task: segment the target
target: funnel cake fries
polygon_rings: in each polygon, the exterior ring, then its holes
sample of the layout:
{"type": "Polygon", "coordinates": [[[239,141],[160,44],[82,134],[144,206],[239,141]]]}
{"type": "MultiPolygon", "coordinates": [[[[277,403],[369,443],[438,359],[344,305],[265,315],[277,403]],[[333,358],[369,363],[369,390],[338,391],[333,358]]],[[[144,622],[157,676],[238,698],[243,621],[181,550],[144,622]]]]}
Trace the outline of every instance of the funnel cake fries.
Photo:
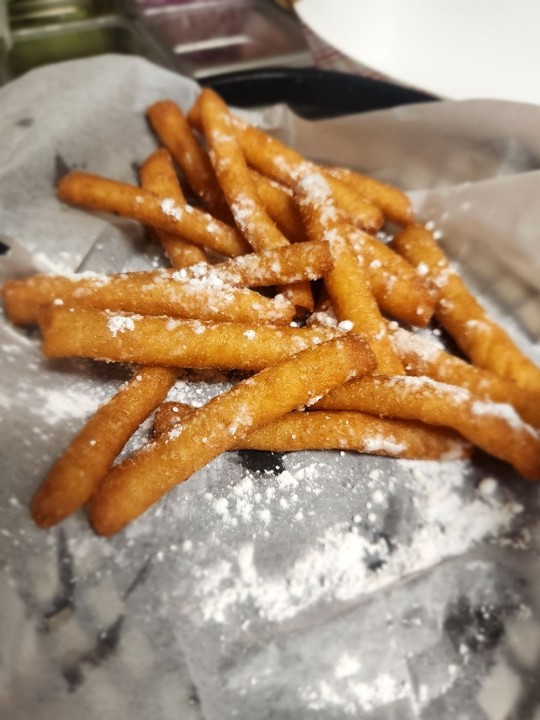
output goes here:
{"type": "Polygon", "coordinates": [[[258,197],[269,215],[289,241],[293,243],[305,242],[307,238],[305,228],[301,216],[295,204],[292,190],[266,177],[255,170],[251,170],[251,176],[256,188],[258,197]]]}
{"type": "Polygon", "coordinates": [[[139,221],[145,225],[166,231],[198,245],[206,247],[217,253],[233,257],[250,252],[250,246],[235,229],[208,214],[189,205],[180,206],[171,198],[161,198],[138,187],[83,172],[72,172],[63,177],[58,184],[58,196],[63,201],[95,210],[114,213],[139,221]]]}
{"type": "MultiPolygon", "coordinates": [[[[88,501],[134,432],[164,399],[176,380],[179,371],[167,368],[148,367],[135,369],[130,380],[92,415],[66,449],[53,465],[33,498],[31,509],[32,516],[37,525],[43,528],[51,527],[75,512],[88,501]]],[[[148,190],[173,199],[180,204],[185,202],[168,153],[159,149],[147,159],[141,169],[141,182],[148,190]]],[[[206,256],[201,248],[176,238],[172,239],[163,231],[157,231],[158,236],[170,258],[177,267],[205,260],[206,256]]],[[[35,278],[22,282],[32,282],[35,278]]]]}
{"type": "Polygon", "coordinates": [[[372,236],[355,228],[349,227],[348,239],[355,252],[361,260],[368,276],[371,288],[382,310],[393,318],[415,326],[426,327],[432,318],[438,297],[437,289],[422,279],[412,266],[389,247],[372,236]]]}
{"type": "MultiPolygon", "coordinates": [[[[386,245],[369,234],[350,226],[348,232],[348,237],[357,255],[363,259],[364,265],[372,291],[382,311],[397,319],[409,324],[425,327],[432,317],[437,298],[436,290],[427,286],[412,266],[386,245]]],[[[291,191],[286,188],[252,170],[252,175],[260,198],[268,213],[286,236],[293,242],[303,242],[306,237],[305,227],[291,191]]]]}
{"type": "Polygon", "coordinates": [[[307,242],[297,246],[288,246],[263,253],[253,253],[213,266],[201,263],[179,270],[162,270],[104,275],[96,274],[65,276],[37,275],[21,280],[12,280],[5,283],[2,290],[6,314],[15,325],[35,324],[39,309],[55,304],[97,308],[139,313],[164,314],[185,318],[233,320],[244,322],[257,319],[280,324],[289,324],[293,317],[294,309],[281,295],[272,300],[252,292],[234,289],[245,287],[265,287],[302,280],[314,280],[324,276],[333,265],[327,242],[307,242]]]}
{"type": "MultiPolygon", "coordinates": [[[[186,204],[170,155],[166,150],[161,149],[155,151],[142,165],[140,171],[140,178],[141,186],[146,190],[162,198],[170,198],[180,207],[186,204]]],[[[206,261],[206,256],[201,246],[182,240],[178,237],[163,230],[156,230],[155,234],[162,245],[172,266],[178,268],[185,267],[197,263],[206,261]]]]}
{"type": "MultiPolygon", "coordinates": [[[[235,449],[246,449],[285,452],[304,450],[349,450],[364,453],[411,459],[450,460],[467,458],[470,454],[470,445],[456,433],[445,428],[430,427],[421,423],[380,418],[360,412],[331,412],[312,411],[291,413],[247,436],[235,449]]],[[[194,409],[190,406],[166,401],[159,407],[154,420],[154,433],[158,436],[173,429],[194,409]]]]}
{"type": "Polygon", "coordinates": [[[237,140],[234,127],[227,106],[212,90],[203,89],[199,97],[202,129],[209,148],[210,155],[216,175],[233,215],[236,225],[255,250],[266,250],[287,245],[288,241],[279,230],[261,205],[253,180],[237,140]]]}
{"type": "Polygon", "coordinates": [[[355,332],[365,332],[378,361],[377,372],[389,374],[398,374],[403,372],[403,367],[397,356],[387,335],[386,326],[369,286],[366,275],[347,239],[347,225],[341,221],[332,197],[330,188],[322,174],[307,175],[300,181],[295,191],[295,196],[309,236],[313,240],[327,240],[330,245],[334,266],[325,279],[325,285],[339,321],[349,322],[355,332]]]}
{"type": "Polygon", "coordinates": [[[169,100],[157,102],[147,110],[147,117],[155,132],[164,146],[170,153],[181,170],[187,183],[191,189],[202,201],[204,206],[212,215],[229,224],[233,222],[231,214],[216,177],[211,163],[207,153],[199,144],[190,126],[180,108],[173,102],[169,100]]]}
{"type": "Polygon", "coordinates": [[[34,521],[42,528],[50,527],[74,513],[88,501],[99,485],[128,440],[139,426],[164,399],[177,377],[177,371],[164,368],[152,367],[135,370],[131,379],[106,403],[101,406],[85,425],[61,456],[53,465],[33,499],[31,510],[34,521]]]}
{"type": "Polygon", "coordinates": [[[446,352],[430,340],[397,327],[392,327],[395,323],[390,323],[392,343],[408,374],[418,376],[427,376],[438,381],[465,388],[479,396],[498,403],[510,403],[524,420],[535,427],[540,429],[540,393],[526,391],[511,381],[505,380],[490,372],[474,366],[446,352]]]}
{"type": "Polygon", "coordinates": [[[197,320],[180,320],[164,317],[115,314],[79,308],[54,307],[45,312],[40,320],[44,341],[43,350],[46,357],[85,357],[120,362],[188,368],[211,368],[256,371],[312,346],[329,340],[343,333],[330,328],[300,328],[259,324],[246,324],[225,322],[205,324],[197,320]]]}
{"type": "Polygon", "coordinates": [[[174,273],[152,273],[130,273],[107,276],[103,275],[75,278],[59,276],[35,276],[25,280],[15,280],[5,284],[3,293],[7,313],[15,324],[31,324],[35,322],[40,308],[54,303],[96,309],[206,320],[248,322],[262,321],[288,325],[294,317],[294,307],[281,296],[270,299],[248,289],[230,286],[211,274],[197,278],[176,279],[174,273]]]}
{"type": "MultiPolygon", "coordinates": [[[[230,114],[226,105],[217,94],[208,89],[201,91],[200,99],[202,127],[210,150],[210,156],[217,178],[229,205],[236,225],[254,249],[259,251],[278,248],[288,245],[289,241],[279,230],[262,205],[250,172],[238,143],[230,114]]],[[[309,311],[313,310],[313,299],[309,284],[301,284],[285,290],[287,299],[298,307],[309,311]]]]}
{"type": "Polygon", "coordinates": [[[80,172],[66,174],[57,185],[60,200],[91,209],[116,213],[142,223],[160,242],[173,267],[112,274],[42,275],[7,281],[1,289],[6,316],[16,325],[39,324],[46,358],[83,358],[133,364],[131,379],[89,418],[47,474],[32,503],[32,518],[42,528],[53,526],[86,504],[96,532],[107,536],[119,531],[173,488],[221,453],[233,449],[278,451],[334,449],[420,460],[461,460],[469,457],[473,445],[508,463],[526,478],[540,480],[540,372],[471,296],[427,229],[415,223],[409,198],[398,189],[345,168],[322,167],[234,115],[214,91],[204,90],[187,116],[170,100],[153,103],[146,114],[163,148],[154,151],[141,166],[139,187],[80,172]],[[198,408],[171,402],[178,372],[191,369],[232,371],[229,390],[198,408]],[[460,345],[472,364],[453,356],[426,340],[397,324],[426,328],[434,315],[460,345]],[[138,452],[117,461],[132,434],[156,410],[154,433],[138,452]],[[376,234],[385,219],[402,227],[391,246],[376,234]],[[190,206],[183,194],[175,166],[204,209],[190,206]]]}
{"type": "Polygon", "coordinates": [[[421,225],[414,225],[401,232],[394,240],[394,247],[412,264],[421,270],[438,288],[440,297],[436,310],[436,317],[474,365],[488,370],[503,378],[513,381],[523,389],[536,393],[540,392],[540,371],[529,358],[522,353],[508,335],[500,326],[490,319],[483,308],[467,289],[429,231],[421,225]]]}
{"type": "Polygon", "coordinates": [[[525,477],[532,480],[540,480],[540,436],[534,429],[521,420],[511,405],[488,401],[463,388],[437,382],[425,377],[408,377],[404,376],[386,377],[379,376],[362,379],[338,389],[316,404],[316,408],[327,410],[354,410],[382,416],[421,421],[428,424],[445,426],[454,429],[475,445],[492,455],[508,462],[525,477]]]}
{"type": "Polygon", "coordinates": [[[396,188],[359,173],[343,168],[327,168],[326,173],[350,186],[379,208],[387,219],[399,225],[405,226],[415,221],[411,204],[406,194],[396,188]]]}
{"type": "MultiPolygon", "coordinates": [[[[321,171],[316,165],[306,160],[298,153],[270,135],[233,115],[236,135],[248,165],[262,174],[291,188],[306,174],[321,171]]],[[[336,204],[352,224],[362,229],[378,231],[381,227],[384,219],[381,211],[348,185],[328,175],[328,181],[336,200],[336,204]]],[[[202,118],[200,98],[188,114],[188,121],[198,129],[202,129],[202,118]]]]}
{"type": "Polygon", "coordinates": [[[366,341],[357,335],[333,340],[302,352],[245,380],[187,416],[183,423],[112,469],[100,486],[90,502],[90,519],[97,532],[106,535],[115,533],[153,504],[166,493],[206,464],[213,458],[231,448],[251,432],[265,426],[289,412],[353,378],[372,371],[376,363],[366,341]]]}

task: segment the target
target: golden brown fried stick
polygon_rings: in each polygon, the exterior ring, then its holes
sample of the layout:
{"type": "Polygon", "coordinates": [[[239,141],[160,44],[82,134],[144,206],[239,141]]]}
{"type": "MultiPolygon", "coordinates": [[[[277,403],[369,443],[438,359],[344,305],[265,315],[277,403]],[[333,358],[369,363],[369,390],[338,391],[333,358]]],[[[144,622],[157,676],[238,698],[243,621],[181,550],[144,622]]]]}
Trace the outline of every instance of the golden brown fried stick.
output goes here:
{"type": "Polygon", "coordinates": [[[405,193],[395,187],[379,181],[374,178],[343,168],[335,167],[325,169],[328,174],[350,186],[379,208],[389,220],[400,225],[410,225],[414,220],[414,215],[411,203],[405,193]]]}
{"type": "MultiPolygon", "coordinates": [[[[332,267],[332,259],[328,242],[307,242],[297,245],[288,245],[271,250],[247,254],[211,267],[208,273],[213,277],[239,287],[266,287],[276,285],[282,286],[322,278],[332,267]]],[[[200,277],[199,267],[186,270],[186,276],[200,277]]]]}
{"type": "Polygon", "coordinates": [[[237,385],[187,416],[182,424],[112,469],[90,502],[90,519],[97,532],[106,535],[114,534],[146,510],[176,485],[183,481],[218,455],[234,446],[251,432],[258,429],[353,377],[371,371],[374,365],[373,356],[364,340],[356,335],[334,340],[303,352],[261,372],[237,385]]]}
{"type": "Polygon", "coordinates": [[[484,309],[469,291],[436,242],[431,232],[421,225],[415,225],[407,228],[394,238],[394,246],[409,262],[421,270],[438,288],[440,297],[435,314],[440,323],[456,342],[473,364],[490,371],[501,377],[512,381],[524,389],[536,393],[540,392],[540,369],[527,357],[523,354],[505,331],[489,317],[484,309]]]}
{"type": "MultiPolygon", "coordinates": [[[[141,186],[146,190],[162,198],[170,198],[180,207],[185,205],[185,199],[181,189],[169,154],[166,150],[160,149],[151,154],[142,165],[140,171],[141,186]]],[[[163,230],[156,230],[155,232],[170,262],[173,267],[180,268],[206,261],[206,255],[201,247],[192,243],[179,239],[177,235],[173,235],[163,230]]]]}
{"type": "Polygon", "coordinates": [[[40,309],[53,303],[138,312],[153,314],[169,313],[176,316],[214,319],[218,317],[246,321],[250,318],[277,323],[290,323],[295,309],[279,298],[272,300],[254,293],[240,293],[224,286],[247,287],[265,287],[304,280],[315,280],[326,274],[333,267],[328,242],[306,242],[301,245],[285,247],[262,253],[253,253],[211,266],[205,263],[178,270],[169,269],[107,275],[91,273],[70,276],[36,275],[24,279],[7,281],[2,288],[5,311],[11,322],[18,325],[35,324],[40,309]]]}
{"type": "Polygon", "coordinates": [[[348,238],[358,257],[362,259],[373,292],[381,309],[390,316],[411,325],[422,327],[426,327],[433,315],[438,297],[437,289],[422,279],[410,264],[387,245],[368,234],[351,227],[348,238]]]}
{"type": "Polygon", "coordinates": [[[203,89],[199,97],[201,113],[202,129],[210,151],[210,156],[215,172],[236,224],[244,236],[255,250],[266,250],[281,247],[289,243],[263,208],[237,139],[231,116],[226,105],[220,97],[210,89],[203,89]]]}
{"type": "MultiPolygon", "coordinates": [[[[298,153],[277,139],[233,115],[234,125],[239,143],[248,164],[260,173],[289,187],[293,188],[303,176],[320,170],[315,164],[306,160],[298,153]]],[[[340,209],[354,225],[367,230],[379,230],[385,220],[380,210],[343,182],[333,177],[327,178],[340,209]]],[[[188,121],[197,128],[202,128],[201,104],[199,99],[188,114],[188,121]]]]}
{"type": "Polygon", "coordinates": [[[187,183],[194,193],[202,199],[204,205],[210,213],[219,219],[229,224],[233,222],[232,217],[216,177],[208,155],[200,145],[179,106],[171,100],[165,100],[154,103],[147,111],[147,116],[155,132],[163,144],[168,150],[182,171],[187,183]]]}
{"type": "Polygon", "coordinates": [[[176,378],[178,371],[162,368],[142,368],[136,370],[129,382],[125,383],[117,393],[97,410],[53,465],[34,497],[31,506],[32,517],[39,527],[48,528],[64,519],[84,505],[89,499],[112,466],[114,460],[136,429],[163,400],[176,378]]]}
{"type": "MultiPolygon", "coordinates": [[[[210,156],[217,177],[238,228],[254,249],[258,251],[278,248],[289,244],[289,240],[283,235],[263,207],[238,142],[228,107],[216,93],[209,89],[204,89],[199,96],[203,132],[210,149],[210,156]]],[[[287,299],[298,307],[311,311],[314,306],[309,284],[303,283],[287,290],[287,299]]]]}
{"type": "Polygon", "coordinates": [[[235,229],[221,222],[210,215],[188,205],[178,206],[172,198],[161,198],[138,187],[82,172],[72,172],[62,178],[58,185],[58,195],[61,200],[90,209],[115,213],[138,221],[146,225],[167,231],[193,243],[210,249],[218,253],[234,257],[250,251],[250,246],[235,229]]]}
{"type": "MultiPolygon", "coordinates": [[[[372,291],[381,310],[389,316],[415,326],[425,327],[432,317],[437,299],[437,291],[425,283],[411,265],[393,250],[375,237],[350,226],[348,237],[357,255],[362,258],[372,291]]],[[[293,242],[305,242],[306,234],[302,219],[290,190],[252,170],[252,175],[260,198],[267,211],[285,235],[293,242]]]]}
{"type": "MultiPolygon", "coordinates": [[[[175,381],[178,371],[166,368],[148,367],[136,369],[130,381],[124,384],[114,396],[91,416],[71,443],[53,465],[33,499],[32,506],[32,517],[40,527],[49,527],[64,519],[86,503],[112,465],[114,460],[136,429],[162,401],[175,381]]],[[[167,151],[159,150],[152,154],[141,167],[141,180],[146,189],[159,195],[172,198],[180,205],[185,202],[167,151]]],[[[201,248],[169,235],[163,231],[157,231],[168,255],[181,267],[205,260],[205,255],[201,248]]]]}
{"type": "Polygon", "coordinates": [[[540,437],[534,429],[522,421],[509,404],[494,403],[476,395],[466,389],[438,382],[425,377],[396,376],[391,378],[380,377],[362,378],[334,391],[316,405],[317,409],[331,410],[356,410],[381,416],[420,421],[428,424],[453,428],[472,443],[488,453],[513,465],[527,479],[540,480],[540,437]]]}
{"type": "MultiPolygon", "coordinates": [[[[362,453],[409,459],[442,460],[463,459],[470,456],[470,445],[455,432],[442,428],[431,427],[417,422],[384,419],[358,412],[293,412],[250,434],[233,448],[237,450],[244,449],[284,452],[307,450],[350,450],[362,453]]],[[[158,436],[173,429],[194,409],[189,406],[167,401],[159,407],[154,420],[154,432],[158,436]]]]}
{"type": "Polygon", "coordinates": [[[280,361],[295,353],[335,337],[340,332],[327,328],[298,328],[257,324],[226,323],[204,324],[196,320],[177,320],[161,317],[114,314],[85,309],[54,307],[39,318],[44,337],[43,352],[48,357],[87,357],[112,361],[172,367],[236,369],[253,372],[280,361]]]}
{"type": "Polygon", "coordinates": [[[323,175],[314,173],[306,176],[299,182],[295,190],[295,197],[309,237],[313,240],[327,240],[330,245],[334,267],[325,278],[325,284],[338,320],[350,322],[355,332],[365,333],[378,361],[377,371],[386,374],[398,374],[404,372],[403,367],[394,351],[387,333],[386,324],[381,315],[368,283],[367,277],[347,238],[347,226],[341,219],[334,203],[329,185],[323,175]]]}
{"type": "Polygon", "coordinates": [[[391,322],[391,338],[394,347],[409,375],[426,376],[441,382],[466,388],[480,397],[501,403],[510,403],[526,422],[538,428],[540,427],[540,393],[534,393],[524,390],[512,382],[501,378],[489,371],[478,368],[446,352],[432,341],[401,328],[394,328],[391,322]]]}
{"type": "Polygon", "coordinates": [[[184,419],[196,409],[194,406],[184,403],[173,401],[164,401],[158,408],[154,416],[154,420],[153,424],[152,433],[154,437],[158,437],[168,432],[178,425],[184,419]]]}
{"type": "Polygon", "coordinates": [[[194,318],[205,321],[268,322],[286,325],[290,323],[294,315],[294,307],[281,298],[269,299],[249,289],[233,287],[217,280],[217,276],[202,276],[176,280],[174,274],[164,271],[158,272],[75,277],[53,276],[34,276],[24,280],[8,281],[3,288],[3,294],[6,313],[15,324],[34,324],[41,309],[51,304],[152,315],[166,315],[179,318],[194,318]]]}
{"type": "Polygon", "coordinates": [[[294,201],[292,190],[264,176],[252,169],[251,175],[261,202],[270,216],[287,239],[292,243],[305,242],[307,238],[302,219],[294,201]]]}

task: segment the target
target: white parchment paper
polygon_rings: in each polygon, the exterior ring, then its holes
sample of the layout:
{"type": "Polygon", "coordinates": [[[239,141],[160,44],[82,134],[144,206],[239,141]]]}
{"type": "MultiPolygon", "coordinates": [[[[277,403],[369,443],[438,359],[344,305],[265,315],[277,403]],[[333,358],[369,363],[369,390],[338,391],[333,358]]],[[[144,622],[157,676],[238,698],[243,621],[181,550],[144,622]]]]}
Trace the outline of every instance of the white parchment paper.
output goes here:
{"type": "MultiPolygon", "coordinates": [[[[123,369],[82,362],[46,362],[41,358],[37,334],[12,328],[1,318],[2,368],[0,379],[0,563],[0,716],[12,718],[208,718],[501,718],[532,719],[540,696],[540,587],[537,580],[540,494],[503,465],[479,454],[467,463],[411,463],[339,453],[257,454],[230,453],[214,461],[118,536],[107,541],[94,536],[82,513],[46,534],[33,527],[28,515],[29,499],[52,461],[92,411],[124,378],[123,369]]],[[[539,359],[540,219],[540,107],[492,102],[441,102],[315,123],[299,120],[279,106],[257,119],[312,159],[362,169],[411,191],[420,219],[435,222],[448,249],[484,301],[530,356],[539,359]]],[[[195,84],[137,58],[106,56],[37,70],[0,90],[0,235],[11,250],[0,261],[0,279],[38,271],[113,270],[150,266],[157,260],[137,224],[64,206],[55,197],[55,178],[74,167],[133,183],[137,166],[156,145],[143,114],[156,99],[173,98],[187,110],[197,93],[195,84]]],[[[199,404],[227,386],[227,378],[215,375],[210,384],[187,377],[178,382],[171,396],[199,404]]],[[[144,441],[144,427],[132,443],[144,441]]]]}

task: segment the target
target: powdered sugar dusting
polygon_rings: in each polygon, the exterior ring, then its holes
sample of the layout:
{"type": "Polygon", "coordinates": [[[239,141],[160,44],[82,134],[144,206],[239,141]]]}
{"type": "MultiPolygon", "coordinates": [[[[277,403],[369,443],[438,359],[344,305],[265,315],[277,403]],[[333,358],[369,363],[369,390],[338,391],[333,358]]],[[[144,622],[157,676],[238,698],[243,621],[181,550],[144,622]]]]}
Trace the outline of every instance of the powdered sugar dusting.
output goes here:
{"type": "Polygon", "coordinates": [[[394,347],[398,353],[411,353],[428,362],[437,362],[441,356],[442,349],[436,343],[421,336],[407,331],[401,328],[397,328],[390,335],[394,347]]]}
{"type": "Polygon", "coordinates": [[[517,430],[526,431],[534,437],[538,436],[536,430],[524,422],[519,416],[513,407],[507,403],[501,403],[477,400],[472,405],[472,411],[477,415],[486,415],[503,419],[508,425],[517,430]]]}
{"type": "Polygon", "coordinates": [[[400,442],[398,442],[390,436],[375,435],[366,438],[364,446],[365,452],[370,453],[374,453],[385,452],[392,456],[398,456],[407,449],[407,444],[400,442]]]}
{"type": "Polygon", "coordinates": [[[348,676],[341,678],[336,682],[321,680],[315,685],[300,686],[299,695],[303,702],[312,710],[330,712],[334,709],[351,716],[358,717],[358,712],[369,712],[381,706],[387,705],[409,695],[410,691],[408,685],[400,683],[387,673],[376,676],[370,683],[365,683],[348,676]]]}
{"type": "Polygon", "coordinates": [[[135,322],[133,316],[129,316],[113,315],[108,320],[107,325],[110,332],[113,337],[116,337],[118,333],[124,333],[127,331],[131,331],[135,330],[135,322]]]}
{"type": "Polygon", "coordinates": [[[301,180],[298,184],[298,189],[301,194],[300,203],[304,205],[310,205],[318,209],[320,213],[320,220],[322,225],[328,229],[323,235],[323,239],[328,241],[331,245],[341,239],[331,232],[333,229],[327,227],[329,222],[337,219],[337,212],[334,203],[330,187],[324,177],[319,173],[314,172],[303,176],[301,180]]]}
{"type": "Polygon", "coordinates": [[[39,414],[47,424],[52,425],[62,422],[71,418],[83,418],[88,416],[97,409],[99,402],[96,398],[86,393],[78,392],[69,388],[63,391],[56,390],[52,388],[45,390],[39,387],[35,389],[35,393],[40,402],[36,405],[39,410],[39,414]]]}
{"type": "MultiPolygon", "coordinates": [[[[506,502],[480,491],[469,497],[463,494],[467,486],[462,463],[444,463],[397,460],[410,474],[410,487],[414,492],[418,522],[409,541],[394,549],[381,537],[375,538],[360,532],[360,525],[338,522],[329,525],[313,546],[304,550],[288,568],[284,575],[260,573],[252,545],[246,543],[239,552],[240,560],[216,564],[199,571],[198,600],[203,620],[226,624],[235,612],[247,603],[255,607],[257,616],[269,622],[281,622],[289,620],[322,603],[347,601],[381,589],[410,574],[426,570],[446,558],[463,553],[483,541],[497,542],[497,538],[509,530],[522,508],[514,502],[506,502]],[[380,570],[373,572],[362,558],[377,558],[380,570]]],[[[229,521],[252,518],[256,506],[260,518],[260,505],[266,502],[270,515],[280,484],[296,485],[300,480],[287,472],[277,477],[274,486],[268,488],[266,495],[261,494],[251,479],[246,478],[232,496],[242,498],[232,517],[230,500],[227,507],[229,521]]],[[[374,509],[367,508],[366,520],[371,523],[377,518],[374,509]]],[[[379,508],[382,504],[379,497],[375,502],[379,508]]],[[[294,494],[288,497],[294,504],[294,494]]]]}
{"type": "Polygon", "coordinates": [[[239,194],[231,205],[231,211],[238,226],[243,232],[249,231],[251,223],[252,223],[257,209],[254,200],[245,195],[239,194]]]}
{"type": "Polygon", "coordinates": [[[161,208],[165,215],[175,218],[176,220],[180,220],[183,215],[183,209],[171,198],[164,198],[160,204],[161,208]]]}

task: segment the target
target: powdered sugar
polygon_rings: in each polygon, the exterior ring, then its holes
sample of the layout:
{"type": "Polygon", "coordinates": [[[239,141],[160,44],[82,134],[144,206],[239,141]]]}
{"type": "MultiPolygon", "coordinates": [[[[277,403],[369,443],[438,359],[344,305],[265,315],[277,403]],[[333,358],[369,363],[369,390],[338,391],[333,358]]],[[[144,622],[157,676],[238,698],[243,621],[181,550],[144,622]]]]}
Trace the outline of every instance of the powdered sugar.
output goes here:
{"type": "Polygon", "coordinates": [[[410,377],[412,376],[396,376],[389,379],[388,384],[398,386],[402,392],[411,391],[415,393],[422,393],[435,394],[442,398],[447,398],[448,401],[461,402],[465,403],[471,401],[471,393],[464,388],[448,385],[432,379],[426,376],[410,377]]]}
{"type": "MultiPolygon", "coordinates": [[[[300,198],[300,203],[304,205],[310,205],[316,208],[320,211],[320,221],[323,227],[327,227],[328,223],[337,219],[337,212],[332,198],[332,194],[327,181],[320,173],[313,172],[304,175],[298,185],[298,191],[301,193],[300,198]]],[[[341,240],[336,233],[332,234],[332,229],[328,227],[326,231],[323,235],[323,239],[328,241],[331,245],[341,240]]]]}
{"type": "Polygon", "coordinates": [[[407,696],[410,691],[408,686],[400,683],[394,678],[388,674],[377,675],[370,683],[361,682],[350,676],[339,677],[337,682],[322,680],[315,685],[301,686],[299,690],[299,695],[309,708],[316,711],[332,712],[332,708],[348,715],[358,717],[358,712],[369,712],[380,706],[387,705],[407,696]]]}
{"type": "Polygon", "coordinates": [[[537,435],[535,429],[525,423],[519,416],[513,407],[507,403],[499,403],[487,401],[481,401],[477,400],[472,405],[472,411],[477,415],[485,415],[495,417],[502,419],[512,427],[517,430],[526,431],[534,437],[537,435]]]}
{"type": "Polygon", "coordinates": [[[364,447],[366,453],[373,453],[384,452],[397,457],[408,448],[406,444],[398,442],[390,436],[375,435],[370,437],[366,436],[364,447]]]}
{"type": "MultiPolygon", "coordinates": [[[[481,492],[468,497],[462,494],[467,485],[462,463],[398,461],[410,474],[410,484],[419,520],[409,541],[393,548],[382,538],[374,538],[360,532],[359,526],[341,522],[330,524],[314,545],[300,554],[283,575],[260,573],[252,544],[242,545],[239,554],[241,560],[211,565],[201,572],[198,584],[198,600],[203,620],[226,624],[231,614],[247,603],[254,606],[257,616],[269,622],[284,622],[321,603],[344,602],[378,590],[410,574],[428,569],[445,558],[463,553],[479,542],[496,538],[507,531],[522,510],[520,506],[481,492]],[[374,573],[362,559],[378,558],[380,569],[374,573]]],[[[236,518],[252,518],[255,506],[260,517],[260,505],[266,502],[269,513],[276,500],[276,490],[282,486],[293,487],[300,481],[287,472],[277,477],[272,495],[258,493],[252,479],[246,477],[231,497],[239,496],[241,501],[236,510],[236,518]]],[[[377,515],[369,508],[365,520],[375,522],[377,515]]],[[[379,493],[374,500],[379,507],[383,505],[379,493]]],[[[295,502],[292,493],[287,501],[295,502]]],[[[218,507],[223,509],[224,505],[219,499],[218,507]]]]}
{"type": "Polygon", "coordinates": [[[39,387],[35,389],[35,393],[38,400],[37,407],[39,410],[39,414],[47,424],[55,424],[66,421],[71,418],[84,418],[88,416],[97,409],[99,402],[96,398],[86,393],[77,392],[73,389],[68,388],[63,391],[57,390],[53,388],[45,390],[39,387]]]}
{"type": "Polygon", "coordinates": [[[135,330],[135,321],[133,316],[114,315],[108,318],[107,325],[109,330],[112,336],[116,337],[118,333],[124,333],[127,331],[131,331],[135,330]]]}
{"type": "Polygon", "coordinates": [[[165,215],[171,216],[177,220],[181,219],[183,215],[183,209],[171,198],[165,198],[161,201],[160,206],[165,215]]]}
{"type": "Polygon", "coordinates": [[[313,167],[313,164],[307,161],[290,162],[285,156],[277,154],[273,158],[273,163],[275,167],[284,177],[284,179],[292,179],[293,181],[297,181],[308,173],[312,171],[313,167]]]}
{"type": "Polygon", "coordinates": [[[249,231],[250,225],[253,221],[253,218],[256,211],[256,206],[254,201],[247,196],[240,194],[231,205],[231,211],[237,224],[242,231],[249,231]]]}
{"type": "Polygon", "coordinates": [[[399,353],[412,353],[429,362],[437,361],[441,355],[441,349],[436,343],[422,336],[407,331],[401,328],[397,328],[391,334],[392,343],[399,353]]]}

